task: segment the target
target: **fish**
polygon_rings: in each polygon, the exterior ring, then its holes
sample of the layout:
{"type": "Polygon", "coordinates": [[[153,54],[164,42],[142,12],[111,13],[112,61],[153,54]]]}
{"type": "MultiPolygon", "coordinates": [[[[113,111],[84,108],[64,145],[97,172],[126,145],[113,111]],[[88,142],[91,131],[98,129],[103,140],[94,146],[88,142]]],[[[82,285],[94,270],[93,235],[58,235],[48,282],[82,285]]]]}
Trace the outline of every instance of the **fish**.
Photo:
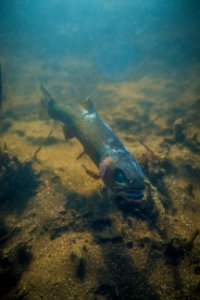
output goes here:
{"type": "Polygon", "coordinates": [[[144,197],[145,185],[145,176],[139,164],[133,155],[117,136],[106,122],[101,119],[93,102],[88,98],[79,105],[74,102],[68,102],[64,105],[58,104],[52,97],[47,90],[45,86],[41,83],[41,89],[43,96],[42,101],[44,106],[47,110],[49,117],[53,119],[61,122],[64,126],[65,137],[68,139],[77,138],[84,148],[84,151],[94,163],[98,169],[100,178],[101,178],[106,188],[111,191],[116,195],[119,195],[125,198],[140,199],[144,197]]]}

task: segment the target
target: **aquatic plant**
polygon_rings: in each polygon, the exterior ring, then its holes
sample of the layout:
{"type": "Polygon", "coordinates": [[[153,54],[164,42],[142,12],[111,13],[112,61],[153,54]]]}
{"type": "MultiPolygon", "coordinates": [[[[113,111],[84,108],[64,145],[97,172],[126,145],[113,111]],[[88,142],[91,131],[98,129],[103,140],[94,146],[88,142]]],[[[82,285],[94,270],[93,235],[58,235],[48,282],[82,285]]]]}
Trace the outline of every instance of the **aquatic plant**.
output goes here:
{"type": "Polygon", "coordinates": [[[26,205],[28,200],[35,194],[40,181],[40,174],[35,172],[33,169],[33,160],[25,162],[20,161],[17,156],[9,154],[9,153],[5,146],[4,148],[0,148],[0,199],[1,213],[5,214],[6,210],[11,212],[13,210],[18,213],[23,210],[26,205]]]}

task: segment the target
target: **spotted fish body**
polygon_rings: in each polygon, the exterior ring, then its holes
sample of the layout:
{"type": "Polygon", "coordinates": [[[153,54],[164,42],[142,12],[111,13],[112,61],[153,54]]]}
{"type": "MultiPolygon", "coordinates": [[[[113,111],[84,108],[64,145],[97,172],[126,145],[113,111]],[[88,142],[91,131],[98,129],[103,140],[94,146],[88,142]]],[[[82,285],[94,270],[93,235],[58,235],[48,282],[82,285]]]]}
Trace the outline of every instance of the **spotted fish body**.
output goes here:
{"type": "Polygon", "coordinates": [[[106,187],[113,191],[115,193],[130,198],[143,198],[143,191],[145,187],[144,182],[144,175],[138,163],[134,157],[115,134],[112,130],[99,116],[91,100],[87,99],[80,107],[74,104],[69,104],[64,107],[59,106],[52,98],[43,85],[41,87],[44,97],[44,103],[48,111],[49,116],[54,119],[60,121],[64,124],[65,128],[66,137],[70,138],[75,137],[80,141],[84,148],[85,153],[88,155],[95,164],[99,170],[99,173],[106,187]]]}

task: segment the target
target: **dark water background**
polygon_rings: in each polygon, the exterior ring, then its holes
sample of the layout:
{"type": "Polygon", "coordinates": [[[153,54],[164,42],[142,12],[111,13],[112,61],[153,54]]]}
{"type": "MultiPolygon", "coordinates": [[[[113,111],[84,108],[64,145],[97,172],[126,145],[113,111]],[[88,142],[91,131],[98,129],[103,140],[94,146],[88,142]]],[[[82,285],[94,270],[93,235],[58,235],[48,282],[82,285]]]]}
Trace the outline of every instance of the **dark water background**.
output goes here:
{"type": "Polygon", "coordinates": [[[200,5],[198,1],[189,1],[185,0],[167,1],[161,0],[157,1],[151,0],[142,1],[138,0],[130,1],[88,1],[84,0],[80,1],[44,1],[40,0],[32,1],[24,0],[12,1],[0,1],[0,55],[5,57],[9,54],[16,57],[30,59],[36,58],[61,60],[67,57],[76,56],[83,60],[88,59],[105,75],[112,79],[123,79],[128,69],[132,68],[132,73],[137,74],[137,62],[159,61],[163,63],[165,67],[169,68],[171,74],[183,69],[185,73],[193,65],[199,63],[200,43],[200,5]]]}

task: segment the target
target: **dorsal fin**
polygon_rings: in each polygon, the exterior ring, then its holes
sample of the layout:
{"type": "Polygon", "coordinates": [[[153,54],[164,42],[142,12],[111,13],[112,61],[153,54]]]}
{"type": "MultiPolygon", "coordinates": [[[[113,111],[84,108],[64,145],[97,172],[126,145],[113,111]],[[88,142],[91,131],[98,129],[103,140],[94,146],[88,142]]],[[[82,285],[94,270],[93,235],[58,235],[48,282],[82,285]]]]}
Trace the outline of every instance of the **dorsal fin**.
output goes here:
{"type": "Polygon", "coordinates": [[[44,97],[44,101],[48,103],[52,103],[55,102],[51,95],[50,94],[47,90],[44,84],[42,82],[40,85],[40,88],[42,92],[44,97]]]}
{"type": "Polygon", "coordinates": [[[88,96],[81,104],[81,105],[84,109],[88,111],[89,114],[96,113],[96,109],[95,106],[92,101],[88,96]]]}

